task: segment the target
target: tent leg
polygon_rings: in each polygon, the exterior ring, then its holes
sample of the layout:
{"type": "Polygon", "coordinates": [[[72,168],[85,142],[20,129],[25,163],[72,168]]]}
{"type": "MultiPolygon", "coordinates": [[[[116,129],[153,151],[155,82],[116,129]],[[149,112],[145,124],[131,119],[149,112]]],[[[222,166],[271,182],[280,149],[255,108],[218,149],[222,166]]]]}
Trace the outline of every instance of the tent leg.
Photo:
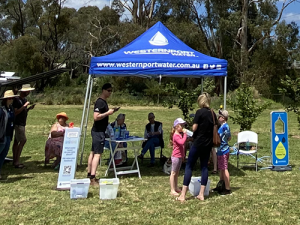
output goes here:
{"type": "Polygon", "coordinates": [[[225,76],[224,79],[224,109],[226,109],[226,102],[227,88],[227,76],[225,76]]]}
{"type": "MultiPolygon", "coordinates": [[[[88,97],[90,88],[91,80],[91,75],[89,75],[88,79],[86,92],[84,105],[83,110],[81,123],[80,132],[80,136],[82,136],[83,127],[84,121],[85,116],[86,118],[86,114],[87,112],[85,111],[88,111],[87,106],[86,108],[88,101],[88,97]]],[[[81,157],[80,161],[80,165],[82,165],[83,150],[84,148],[84,141],[82,145],[81,157]]]]}
{"type": "Polygon", "coordinates": [[[203,87],[204,79],[205,78],[201,77],[201,94],[203,94],[203,87]]]}

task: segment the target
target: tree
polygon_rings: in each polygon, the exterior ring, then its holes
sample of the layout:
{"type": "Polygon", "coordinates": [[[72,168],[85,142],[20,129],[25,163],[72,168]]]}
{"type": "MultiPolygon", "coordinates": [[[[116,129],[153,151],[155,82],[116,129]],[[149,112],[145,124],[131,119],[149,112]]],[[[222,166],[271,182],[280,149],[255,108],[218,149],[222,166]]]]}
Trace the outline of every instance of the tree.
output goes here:
{"type": "Polygon", "coordinates": [[[233,121],[234,124],[239,124],[240,126],[240,131],[249,130],[251,130],[252,125],[260,114],[268,107],[270,103],[269,102],[263,103],[259,103],[254,97],[253,92],[253,88],[249,87],[244,83],[235,91],[235,95],[234,98],[228,100],[229,105],[233,108],[234,114],[234,116],[230,116],[230,117],[233,121]]]}
{"type": "Polygon", "coordinates": [[[300,129],[300,112],[299,108],[300,96],[300,77],[292,78],[290,76],[286,76],[285,79],[281,79],[282,88],[278,88],[279,92],[283,94],[287,97],[289,97],[290,101],[285,101],[284,103],[288,112],[291,111],[295,113],[296,113],[298,122],[299,124],[299,131],[300,129]]]}

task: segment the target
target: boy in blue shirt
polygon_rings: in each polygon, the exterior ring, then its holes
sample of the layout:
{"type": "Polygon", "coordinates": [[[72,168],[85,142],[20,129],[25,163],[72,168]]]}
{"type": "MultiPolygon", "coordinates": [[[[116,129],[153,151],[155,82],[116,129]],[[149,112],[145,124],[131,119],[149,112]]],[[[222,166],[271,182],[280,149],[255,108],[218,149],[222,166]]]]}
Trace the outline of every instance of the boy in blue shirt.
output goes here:
{"type": "Polygon", "coordinates": [[[221,140],[221,144],[217,151],[218,169],[219,169],[220,179],[219,183],[222,183],[222,180],[225,184],[225,189],[223,184],[220,185],[224,187],[215,188],[214,191],[218,191],[221,195],[226,195],[231,194],[230,185],[230,176],[228,170],[228,166],[229,154],[230,148],[228,143],[231,139],[231,135],[229,125],[227,124],[228,116],[229,116],[228,111],[224,110],[220,110],[219,113],[218,118],[219,122],[221,125],[218,131],[221,140]]]}

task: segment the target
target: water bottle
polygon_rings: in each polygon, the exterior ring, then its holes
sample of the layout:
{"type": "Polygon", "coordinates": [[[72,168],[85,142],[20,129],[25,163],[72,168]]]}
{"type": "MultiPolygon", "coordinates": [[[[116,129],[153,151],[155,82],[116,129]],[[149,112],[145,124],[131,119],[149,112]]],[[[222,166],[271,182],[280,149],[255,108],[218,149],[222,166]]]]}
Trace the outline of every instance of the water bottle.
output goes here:
{"type": "Polygon", "coordinates": [[[246,143],[246,150],[249,151],[250,150],[250,146],[249,139],[246,143]]]}
{"type": "Polygon", "coordinates": [[[120,137],[124,139],[125,138],[125,134],[126,128],[122,129],[121,127],[120,137]]]}
{"type": "Polygon", "coordinates": [[[115,137],[117,140],[120,136],[120,130],[117,126],[115,129],[115,137]]]}

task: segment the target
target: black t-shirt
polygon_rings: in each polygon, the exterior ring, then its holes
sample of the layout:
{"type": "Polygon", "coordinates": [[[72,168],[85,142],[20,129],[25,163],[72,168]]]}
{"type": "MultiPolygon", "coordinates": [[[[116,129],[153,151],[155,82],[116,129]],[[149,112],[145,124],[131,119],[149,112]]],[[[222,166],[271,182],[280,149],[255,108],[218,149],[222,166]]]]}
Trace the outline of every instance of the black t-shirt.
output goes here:
{"type": "MultiPolygon", "coordinates": [[[[15,116],[15,125],[27,126],[26,125],[27,115],[27,111],[28,111],[26,107],[25,109],[21,111],[18,115],[15,116]]],[[[15,97],[17,98],[14,98],[13,104],[13,108],[20,109],[27,101],[27,99],[25,98],[15,97]]]]}
{"type": "MultiPolygon", "coordinates": [[[[96,132],[105,132],[108,125],[109,117],[108,119],[108,116],[100,120],[94,122],[92,130],[96,132]]],[[[94,112],[97,112],[101,114],[107,112],[109,109],[106,101],[101,98],[98,98],[95,104],[94,108],[94,112]]]]}
{"type": "MultiPolygon", "coordinates": [[[[194,124],[198,124],[198,126],[197,130],[193,132],[194,145],[195,147],[208,146],[212,146],[213,144],[213,119],[212,114],[209,108],[202,108],[198,110],[197,110],[196,114],[194,118],[194,124]]],[[[215,119],[217,122],[217,118],[215,114],[214,113],[215,119]]]]}

